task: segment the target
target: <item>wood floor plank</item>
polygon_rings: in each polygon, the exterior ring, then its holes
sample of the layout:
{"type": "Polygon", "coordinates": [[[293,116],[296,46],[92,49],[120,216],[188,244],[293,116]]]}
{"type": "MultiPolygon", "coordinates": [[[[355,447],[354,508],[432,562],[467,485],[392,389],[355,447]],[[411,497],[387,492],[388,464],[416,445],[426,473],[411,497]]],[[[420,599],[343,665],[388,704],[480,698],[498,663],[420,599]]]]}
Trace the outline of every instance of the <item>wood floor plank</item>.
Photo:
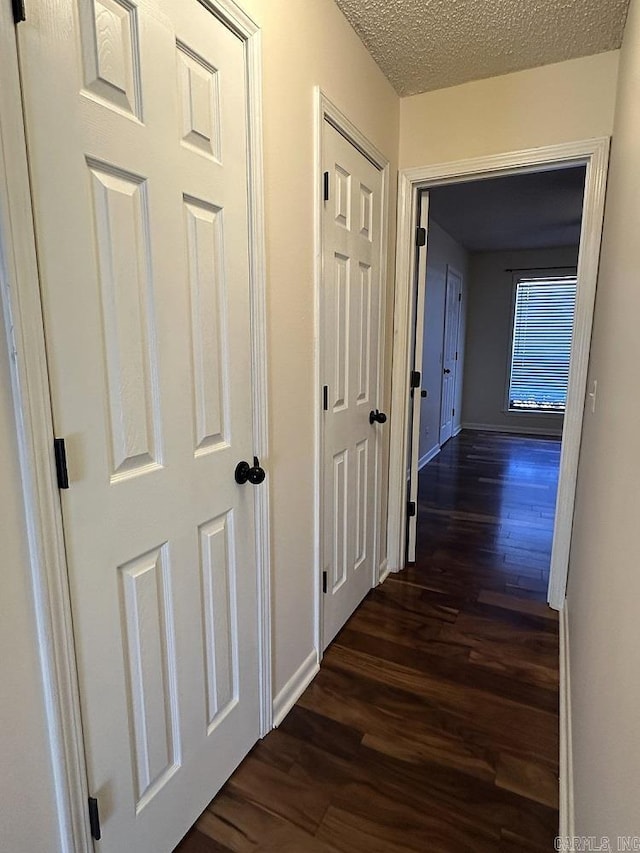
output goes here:
{"type": "Polygon", "coordinates": [[[281,770],[288,772],[294,764],[298,757],[301,746],[300,741],[289,736],[285,729],[275,729],[268,738],[261,740],[254,748],[252,755],[256,758],[281,770]]]}
{"type": "Polygon", "coordinates": [[[338,721],[332,720],[305,708],[297,704],[282,723],[279,731],[294,738],[298,744],[297,760],[300,753],[300,742],[318,745],[325,751],[340,757],[349,758],[356,755],[363,738],[364,732],[338,721]]]}
{"type": "Polygon", "coordinates": [[[466,834],[452,821],[444,826],[434,819],[397,804],[387,804],[382,812],[372,804],[372,809],[366,814],[355,813],[351,808],[330,807],[318,832],[318,837],[327,840],[344,853],[431,853],[450,853],[455,850],[461,853],[488,853],[496,850],[497,840],[483,838],[477,833],[466,834]]]}
{"type": "Polygon", "coordinates": [[[370,750],[366,756],[364,748],[362,761],[369,769],[368,778],[378,780],[377,785],[387,798],[410,805],[419,813],[428,812],[446,822],[454,815],[457,824],[475,831],[479,837],[492,837],[504,831],[525,832],[528,836],[550,844],[557,831],[557,811],[535,801],[498,787],[494,784],[447,766],[433,766],[426,762],[421,765],[409,765],[394,758],[370,750]]]}
{"type": "Polygon", "coordinates": [[[488,773],[493,776],[494,768],[483,759],[484,751],[480,745],[466,742],[464,738],[464,728],[461,723],[453,718],[449,720],[436,709],[426,709],[414,700],[387,694],[382,702],[376,685],[370,685],[356,692],[351,688],[347,708],[339,692],[353,681],[347,677],[328,679],[325,672],[324,677],[309,688],[300,700],[326,716],[334,719],[340,716],[353,716],[366,725],[369,734],[384,740],[402,742],[410,727],[410,740],[414,742],[416,755],[428,758],[437,763],[451,763],[464,766],[471,773],[488,773]],[[372,696],[377,703],[375,708],[371,707],[372,696]]]}
{"type": "Polygon", "coordinates": [[[218,841],[204,834],[203,834],[197,827],[193,827],[181,842],[179,848],[182,853],[230,853],[230,848],[225,846],[218,841]]]}
{"type": "Polygon", "coordinates": [[[517,756],[506,754],[500,754],[498,761],[495,784],[500,787],[547,806],[553,809],[557,809],[559,804],[558,773],[547,766],[530,760],[523,760],[517,756]]]}
{"type": "Polygon", "coordinates": [[[318,798],[316,789],[307,787],[292,779],[290,775],[271,764],[267,764],[250,754],[235,772],[228,783],[229,790],[241,795],[245,799],[283,818],[309,832],[314,832],[321,820],[329,804],[329,799],[318,798]]]}
{"type": "MultiPolygon", "coordinates": [[[[223,792],[216,800],[215,805],[211,805],[201,816],[196,825],[197,830],[212,843],[218,843],[226,850],[230,850],[236,853],[251,853],[258,849],[260,836],[253,831],[251,820],[256,808],[253,804],[247,801],[242,804],[242,819],[237,823],[225,816],[224,812],[228,797],[223,792]]],[[[182,847],[177,848],[183,853],[182,847]]]]}
{"type": "Polygon", "coordinates": [[[485,604],[516,612],[522,614],[533,615],[558,623],[558,618],[557,611],[552,610],[548,605],[525,600],[501,593],[496,593],[488,591],[482,591],[478,596],[478,603],[485,604]]]}
{"type": "Polygon", "coordinates": [[[444,681],[459,685],[463,689],[472,688],[553,713],[557,713],[557,672],[552,669],[519,662],[518,658],[502,655],[498,658],[483,657],[473,649],[465,659],[432,654],[429,645],[424,649],[416,649],[393,642],[386,638],[363,634],[349,627],[336,640],[335,646],[340,646],[407,667],[430,677],[430,680],[444,681]]]}
{"type": "Polygon", "coordinates": [[[465,743],[462,739],[440,733],[432,732],[430,737],[426,732],[417,737],[405,735],[402,731],[396,731],[392,734],[366,734],[363,740],[363,746],[390,757],[396,758],[404,762],[423,766],[426,762],[435,767],[445,766],[459,770],[471,776],[491,781],[495,778],[494,758],[491,751],[475,743],[465,743]]]}
{"type": "Polygon", "coordinates": [[[418,551],[416,563],[370,592],[325,654],[319,673],[278,729],[267,736],[251,752],[178,847],[179,853],[462,853],[537,853],[552,849],[558,826],[558,616],[545,604],[561,443],[555,439],[461,432],[421,471],[418,495],[418,551]]]}
{"type": "Polygon", "coordinates": [[[285,818],[233,792],[224,792],[218,796],[199,820],[197,826],[201,833],[215,838],[222,837],[230,850],[236,853],[251,853],[255,851],[278,853],[282,851],[317,853],[335,853],[335,848],[315,838],[315,835],[307,832],[285,818]]]}
{"type": "Polygon", "coordinates": [[[369,693],[375,692],[379,699],[379,707],[398,713],[402,710],[409,720],[428,714],[431,719],[455,721],[459,729],[474,733],[484,744],[490,740],[499,745],[515,744],[531,752],[538,752],[551,760],[558,752],[558,736],[554,724],[554,713],[545,711],[484,691],[432,678],[426,679],[408,667],[335,645],[327,655],[327,667],[348,674],[364,674],[358,681],[358,688],[366,681],[376,683],[374,689],[368,688],[369,693]]]}
{"type": "MultiPolygon", "coordinates": [[[[526,684],[531,684],[553,692],[548,700],[551,706],[557,710],[558,702],[559,673],[557,668],[547,662],[539,664],[531,661],[525,661],[505,655],[503,649],[496,647],[494,652],[489,644],[485,644],[484,648],[471,650],[469,657],[470,663],[485,670],[490,670],[499,674],[502,678],[520,685],[520,689],[526,684]]],[[[547,705],[547,709],[553,709],[547,705]]]]}

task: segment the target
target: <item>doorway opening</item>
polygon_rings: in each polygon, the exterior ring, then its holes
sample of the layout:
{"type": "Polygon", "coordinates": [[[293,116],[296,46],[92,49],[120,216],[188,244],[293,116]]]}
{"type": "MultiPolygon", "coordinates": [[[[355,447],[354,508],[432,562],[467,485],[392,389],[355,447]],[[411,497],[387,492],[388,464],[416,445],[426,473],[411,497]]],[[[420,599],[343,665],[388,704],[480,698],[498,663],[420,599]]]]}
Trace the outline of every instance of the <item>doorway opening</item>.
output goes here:
{"type": "Polygon", "coordinates": [[[419,464],[426,465],[461,428],[517,434],[562,436],[548,599],[557,610],[563,605],[568,560],[603,210],[608,140],[599,140],[405,171],[401,174],[392,399],[389,535],[390,570],[398,571],[414,558],[419,464]],[[537,329],[553,308],[553,322],[537,329]]]}
{"type": "MultiPolygon", "coordinates": [[[[565,169],[456,184],[421,193],[421,222],[428,204],[426,259],[420,257],[417,287],[422,310],[415,323],[423,323],[422,352],[414,355],[421,374],[421,395],[414,394],[412,415],[419,420],[417,456],[417,504],[417,543],[430,553],[436,539],[431,522],[445,511],[472,512],[485,533],[487,523],[493,532],[483,545],[491,575],[482,578],[483,588],[546,598],[562,435],[570,369],[571,343],[577,292],[577,269],[585,177],[583,165],[565,169]]],[[[447,551],[447,541],[438,544],[447,551]]]]}

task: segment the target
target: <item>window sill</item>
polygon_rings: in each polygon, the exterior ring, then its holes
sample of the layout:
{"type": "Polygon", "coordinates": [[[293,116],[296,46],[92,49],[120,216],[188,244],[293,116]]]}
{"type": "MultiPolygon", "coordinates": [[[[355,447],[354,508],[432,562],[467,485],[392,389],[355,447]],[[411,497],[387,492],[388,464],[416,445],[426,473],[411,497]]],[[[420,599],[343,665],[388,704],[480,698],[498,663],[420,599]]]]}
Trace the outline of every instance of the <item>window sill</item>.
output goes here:
{"type": "Polygon", "coordinates": [[[524,416],[531,417],[540,417],[560,419],[564,418],[565,412],[536,410],[537,409],[527,410],[515,410],[507,409],[502,411],[502,413],[507,416],[511,416],[520,417],[524,416]]]}

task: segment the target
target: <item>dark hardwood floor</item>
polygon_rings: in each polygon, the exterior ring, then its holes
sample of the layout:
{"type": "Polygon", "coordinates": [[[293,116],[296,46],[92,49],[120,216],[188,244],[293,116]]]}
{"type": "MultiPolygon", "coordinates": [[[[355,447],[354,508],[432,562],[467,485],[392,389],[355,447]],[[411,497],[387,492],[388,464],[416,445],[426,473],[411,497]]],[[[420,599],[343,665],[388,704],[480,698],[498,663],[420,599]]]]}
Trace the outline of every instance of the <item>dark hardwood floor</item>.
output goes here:
{"type": "Polygon", "coordinates": [[[545,602],[560,447],[560,441],[463,431],[421,473],[418,516],[419,556],[417,563],[371,592],[326,652],[320,672],[282,724],[255,747],[178,848],[181,853],[271,851],[279,853],[385,853],[398,850],[431,853],[551,851],[558,821],[558,621],[545,602]]]}

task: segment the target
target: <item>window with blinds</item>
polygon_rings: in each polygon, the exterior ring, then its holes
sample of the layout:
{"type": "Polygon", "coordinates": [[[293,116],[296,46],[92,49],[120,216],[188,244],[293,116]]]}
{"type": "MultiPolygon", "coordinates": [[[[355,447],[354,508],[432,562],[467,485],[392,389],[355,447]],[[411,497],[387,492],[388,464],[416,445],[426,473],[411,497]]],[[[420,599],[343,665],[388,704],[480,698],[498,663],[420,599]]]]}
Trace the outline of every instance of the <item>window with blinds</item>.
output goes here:
{"type": "Polygon", "coordinates": [[[510,411],[524,411],[564,412],[566,404],[573,323],[575,311],[577,281],[575,276],[564,277],[520,279],[516,285],[513,340],[508,401],[510,411]]]}

